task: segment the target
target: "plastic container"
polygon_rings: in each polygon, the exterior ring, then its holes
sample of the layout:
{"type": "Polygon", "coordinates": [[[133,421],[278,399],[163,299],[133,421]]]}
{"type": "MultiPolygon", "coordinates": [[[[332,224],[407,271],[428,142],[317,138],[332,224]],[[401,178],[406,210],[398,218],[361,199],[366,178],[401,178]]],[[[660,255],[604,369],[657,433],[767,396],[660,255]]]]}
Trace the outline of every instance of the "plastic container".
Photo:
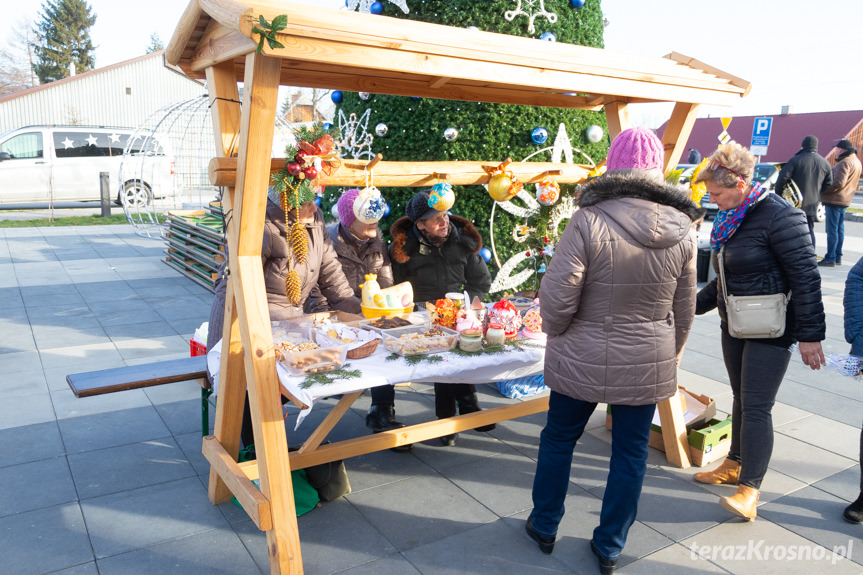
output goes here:
{"type": "Polygon", "coordinates": [[[285,352],[276,344],[276,359],[293,375],[302,375],[334,370],[340,368],[346,362],[347,346],[320,347],[303,351],[293,352],[285,352]]]}
{"type": "Polygon", "coordinates": [[[384,339],[384,348],[388,351],[404,356],[438,353],[451,350],[456,344],[458,340],[458,334],[453,330],[439,326],[422,325],[424,326],[412,326],[388,330],[382,332],[384,339]]]}
{"type": "Polygon", "coordinates": [[[415,313],[409,313],[405,314],[400,314],[390,315],[382,318],[366,319],[357,322],[358,327],[375,331],[382,333],[393,329],[397,329],[414,325],[425,325],[430,322],[425,316],[415,313]],[[382,323],[387,320],[395,320],[407,321],[407,324],[394,327],[381,327],[382,323]]]}
{"type": "Polygon", "coordinates": [[[207,354],[207,347],[193,339],[190,342],[190,356],[192,357],[199,356],[207,354]]]}

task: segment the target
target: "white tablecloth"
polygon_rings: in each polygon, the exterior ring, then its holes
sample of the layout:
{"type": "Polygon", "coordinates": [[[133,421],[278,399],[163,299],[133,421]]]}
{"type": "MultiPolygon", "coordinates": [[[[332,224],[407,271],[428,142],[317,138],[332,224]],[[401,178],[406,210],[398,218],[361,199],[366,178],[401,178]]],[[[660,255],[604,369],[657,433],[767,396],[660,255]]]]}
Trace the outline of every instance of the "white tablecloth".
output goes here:
{"type": "MultiPolygon", "coordinates": [[[[278,377],[287,390],[299,400],[311,408],[317,400],[325,397],[342,394],[378,386],[405,382],[484,383],[508,380],[543,373],[544,350],[532,339],[521,349],[512,349],[502,353],[484,354],[469,357],[450,352],[440,353],[443,361],[434,363],[422,361],[410,366],[404,358],[386,360],[390,353],[381,346],[369,357],[357,360],[347,360],[347,369],[362,371],[361,377],[336,380],[330,384],[314,384],[303,388],[305,378],[289,374],[280,363],[276,363],[278,377]]],[[[214,389],[217,393],[222,341],[220,341],[208,351],[208,367],[214,378],[214,389]]],[[[297,428],[311,409],[300,411],[296,425],[297,428]]]]}

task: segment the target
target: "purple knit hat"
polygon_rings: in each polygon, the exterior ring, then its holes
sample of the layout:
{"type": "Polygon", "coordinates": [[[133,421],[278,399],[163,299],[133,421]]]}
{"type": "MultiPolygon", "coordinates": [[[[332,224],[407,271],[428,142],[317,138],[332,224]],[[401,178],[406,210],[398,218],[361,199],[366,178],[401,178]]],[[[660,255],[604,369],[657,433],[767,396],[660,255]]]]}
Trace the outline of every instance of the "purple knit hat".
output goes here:
{"type": "Polygon", "coordinates": [[[625,130],[618,135],[611,144],[608,154],[606,164],[607,170],[613,170],[633,168],[644,169],[662,168],[664,159],[664,148],[662,143],[652,130],[640,127],[625,130]]]}
{"type": "Polygon", "coordinates": [[[337,208],[340,222],[348,229],[356,219],[353,209],[353,205],[360,192],[360,189],[353,188],[345,191],[339,199],[337,203],[337,208]]]}

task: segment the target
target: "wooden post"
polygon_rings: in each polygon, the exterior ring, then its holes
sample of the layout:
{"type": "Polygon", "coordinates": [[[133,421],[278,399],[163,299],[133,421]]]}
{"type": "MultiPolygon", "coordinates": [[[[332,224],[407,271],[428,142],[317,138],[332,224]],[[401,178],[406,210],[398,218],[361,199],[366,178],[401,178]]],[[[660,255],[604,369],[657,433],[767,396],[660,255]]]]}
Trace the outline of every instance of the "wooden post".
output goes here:
{"type": "MultiPolygon", "coordinates": [[[[228,282],[226,294],[222,340],[223,344],[220,372],[220,389],[218,394],[214,433],[216,439],[235,461],[238,457],[243,408],[246,390],[246,381],[243,367],[242,346],[232,283],[228,282]]],[[[236,151],[239,137],[241,110],[233,61],[227,61],[208,68],[206,72],[209,95],[213,102],[211,110],[216,151],[220,157],[231,157],[236,151]]],[[[235,203],[235,187],[231,186],[226,188],[222,196],[223,212],[229,215],[227,229],[229,264],[237,252],[237,232],[233,214],[241,208],[235,203]]],[[[219,504],[230,500],[231,493],[215,469],[211,468],[208,486],[208,496],[212,503],[219,504]]]]}
{"type": "Polygon", "coordinates": [[[665,164],[663,168],[664,174],[676,167],[685,148],[696,118],[699,105],[690,103],[678,102],[675,106],[662,137],[665,153],[665,164]]]}
{"type": "Polygon", "coordinates": [[[261,491],[270,503],[272,529],[266,531],[271,574],[301,574],[303,569],[285,432],[261,259],[261,252],[280,71],[280,59],[252,53],[245,58],[244,94],[240,130],[236,199],[241,208],[232,215],[237,221],[228,234],[240,233],[232,239],[237,248],[229,280],[233,285],[244,355],[244,363],[254,434],[261,491]]]}
{"type": "Polygon", "coordinates": [[[623,131],[631,127],[631,123],[628,110],[627,103],[621,100],[615,100],[604,103],[607,121],[609,137],[613,141],[615,137],[623,131]]]}

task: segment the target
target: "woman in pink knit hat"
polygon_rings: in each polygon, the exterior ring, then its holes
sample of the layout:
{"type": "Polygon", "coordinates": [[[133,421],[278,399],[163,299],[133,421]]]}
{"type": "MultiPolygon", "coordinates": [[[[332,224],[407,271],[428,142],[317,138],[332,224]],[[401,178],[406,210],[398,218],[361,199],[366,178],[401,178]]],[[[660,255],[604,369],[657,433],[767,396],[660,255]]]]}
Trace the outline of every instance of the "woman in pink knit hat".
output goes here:
{"type": "Polygon", "coordinates": [[[649,432],[657,403],[674,395],[677,388],[677,360],[684,347],[694,315],[696,287],[696,240],[692,224],[704,213],[680,188],[667,184],[663,179],[664,151],[661,141],[649,130],[638,128],[623,131],[612,143],[607,160],[608,173],[585,184],[578,198],[579,208],[570,219],[544,277],[540,292],[542,329],[548,335],[544,369],[545,382],[551,389],[546,427],[542,430],[533,489],[534,507],[526,523],[527,532],[545,554],[553,550],[570,481],[574,447],[599,403],[609,403],[613,420],[610,466],[599,521],[589,545],[597,557],[601,574],[613,572],[636,514],[646,468],[649,432]]]}

